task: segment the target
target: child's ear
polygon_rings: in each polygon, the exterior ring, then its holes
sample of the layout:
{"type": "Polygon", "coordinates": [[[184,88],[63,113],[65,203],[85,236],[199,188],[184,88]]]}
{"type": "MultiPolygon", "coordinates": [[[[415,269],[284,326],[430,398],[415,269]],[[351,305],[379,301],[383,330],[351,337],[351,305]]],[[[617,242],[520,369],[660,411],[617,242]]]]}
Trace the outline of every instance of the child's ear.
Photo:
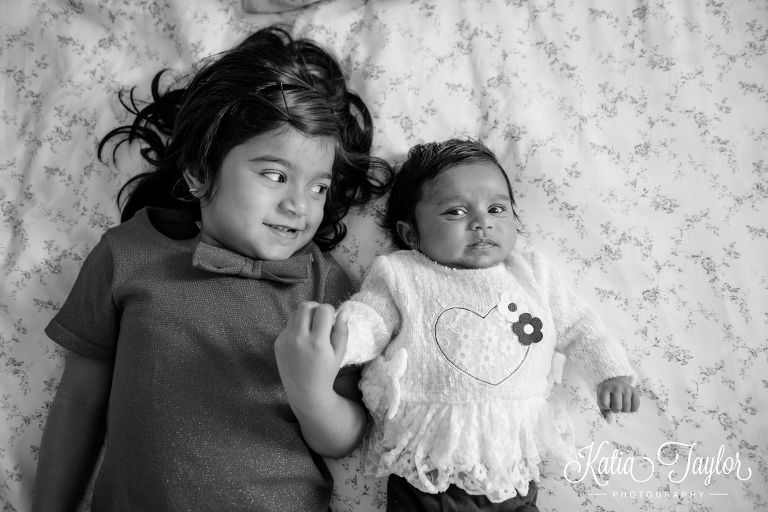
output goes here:
{"type": "Polygon", "coordinates": [[[399,236],[411,250],[418,250],[418,236],[411,224],[404,221],[398,221],[397,226],[397,232],[399,236]]]}
{"type": "Polygon", "coordinates": [[[202,196],[202,191],[206,184],[201,180],[194,176],[188,171],[184,171],[183,175],[184,179],[188,186],[193,196],[198,197],[202,196]]]}

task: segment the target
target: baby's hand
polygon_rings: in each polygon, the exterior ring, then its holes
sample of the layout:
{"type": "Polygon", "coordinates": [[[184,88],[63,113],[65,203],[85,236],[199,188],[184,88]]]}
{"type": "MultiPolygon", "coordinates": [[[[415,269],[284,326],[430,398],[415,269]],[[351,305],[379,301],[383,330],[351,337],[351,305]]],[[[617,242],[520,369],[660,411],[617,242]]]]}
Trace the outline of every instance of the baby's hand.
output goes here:
{"type": "Polygon", "coordinates": [[[597,391],[597,402],[603,416],[609,424],[613,422],[613,412],[635,412],[639,409],[640,401],[640,395],[636,389],[627,382],[628,377],[616,377],[605,381],[599,384],[597,391]]]}

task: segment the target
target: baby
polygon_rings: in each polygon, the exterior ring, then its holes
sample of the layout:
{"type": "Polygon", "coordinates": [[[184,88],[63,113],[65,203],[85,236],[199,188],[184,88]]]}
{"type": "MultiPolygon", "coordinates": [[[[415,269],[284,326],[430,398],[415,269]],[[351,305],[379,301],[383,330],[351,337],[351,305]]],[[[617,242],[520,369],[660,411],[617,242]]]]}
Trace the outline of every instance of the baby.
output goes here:
{"type": "Polygon", "coordinates": [[[597,391],[598,406],[610,422],[612,412],[636,412],[640,396],[633,386],[635,375],[621,344],[611,337],[595,314],[566,284],[539,253],[514,251],[518,233],[518,221],[511,184],[491,150],[474,141],[453,140],[414,146],[395,179],[384,223],[401,250],[375,259],[360,291],[340,307],[339,320],[348,322],[349,334],[343,365],[367,363],[360,386],[374,420],[364,440],[366,472],[380,476],[388,475],[388,510],[536,510],[538,464],[545,455],[566,461],[576,459],[572,432],[562,400],[550,392],[567,356],[597,391]]]}

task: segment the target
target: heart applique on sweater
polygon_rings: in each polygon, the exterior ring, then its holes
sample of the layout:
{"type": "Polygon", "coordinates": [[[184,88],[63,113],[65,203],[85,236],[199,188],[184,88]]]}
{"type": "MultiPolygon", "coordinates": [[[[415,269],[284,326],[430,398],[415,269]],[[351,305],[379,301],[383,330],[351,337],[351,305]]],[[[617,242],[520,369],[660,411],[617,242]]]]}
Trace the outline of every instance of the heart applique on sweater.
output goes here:
{"type": "Polygon", "coordinates": [[[442,353],[451,364],[464,373],[480,381],[493,385],[498,385],[515,373],[525,359],[530,349],[530,345],[522,345],[510,328],[510,324],[502,318],[495,306],[484,314],[462,307],[454,307],[444,310],[438,317],[435,324],[435,340],[442,353]]]}

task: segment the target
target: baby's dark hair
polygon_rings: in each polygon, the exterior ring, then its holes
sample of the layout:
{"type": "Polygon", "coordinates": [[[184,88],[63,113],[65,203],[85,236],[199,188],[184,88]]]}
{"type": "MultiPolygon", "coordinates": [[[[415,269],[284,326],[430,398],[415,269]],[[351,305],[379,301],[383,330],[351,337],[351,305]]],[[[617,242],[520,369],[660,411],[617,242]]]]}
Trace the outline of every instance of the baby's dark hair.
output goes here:
{"type": "Polygon", "coordinates": [[[486,162],[497,166],[507,184],[514,217],[519,222],[519,218],[516,210],[514,197],[510,181],[505,171],[491,150],[481,143],[470,139],[451,139],[446,141],[419,144],[411,148],[405,161],[397,172],[388,199],[386,211],[381,222],[382,226],[389,234],[395,245],[400,249],[410,248],[399,235],[397,227],[399,221],[404,221],[409,224],[418,238],[418,227],[415,221],[416,207],[423,196],[425,184],[435,179],[442,173],[459,165],[478,162],[486,162]]]}
{"type": "Polygon", "coordinates": [[[155,76],[151,85],[152,102],[137,108],[132,89],[127,102],[120,96],[121,102],[135,117],[132,124],[114,129],[103,138],[98,149],[99,159],[107,142],[114,137],[119,139],[111,154],[114,161],[117,149],[122,142],[138,140],[144,145],[140,153],[152,169],[130,179],[119,191],[118,204],[126,197],[120,221],[126,221],[145,205],[186,210],[199,216],[200,204],[190,193],[182,174],[186,171],[208,185],[205,200],[211,200],[224,158],[235,147],[258,135],[282,128],[291,128],[308,137],[331,137],[336,143],[332,182],[326,200],[323,220],[313,240],[323,251],[331,250],[345,237],[346,229],[342,220],[352,206],[362,205],[387,192],[392,181],[393,169],[384,161],[370,155],[373,135],[372,117],[362,99],[348,89],[338,61],[316,44],[306,39],[293,39],[287,31],[279,27],[268,27],[258,31],[230,50],[201,61],[192,74],[167,90],[160,92],[160,81],[165,69],[155,76]]]}

